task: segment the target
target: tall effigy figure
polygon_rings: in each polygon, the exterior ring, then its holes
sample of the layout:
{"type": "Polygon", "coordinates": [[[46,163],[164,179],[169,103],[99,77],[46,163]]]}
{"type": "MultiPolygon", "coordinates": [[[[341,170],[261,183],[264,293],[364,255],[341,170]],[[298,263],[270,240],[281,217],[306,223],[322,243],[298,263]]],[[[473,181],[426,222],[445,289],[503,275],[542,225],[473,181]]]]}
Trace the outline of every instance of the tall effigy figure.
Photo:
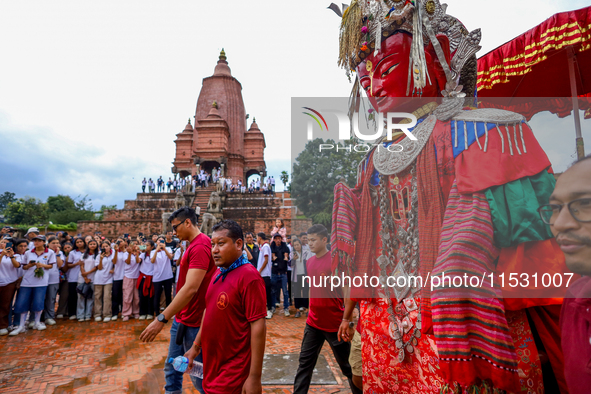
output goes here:
{"type": "Polygon", "coordinates": [[[558,322],[561,298],[511,298],[495,281],[499,274],[530,273],[535,266],[549,273],[563,273],[565,269],[563,255],[536,210],[547,201],[555,182],[549,159],[540,146],[523,116],[505,110],[468,108],[466,96],[474,98],[476,81],[476,53],[479,49],[480,30],[468,31],[461,22],[446,13],[447,6],[436,0],[355,0],[342,14],[339,65],[357,74],[352,97],[354,111],[362,88],[366,91],[374,115],[390,112],[412,112],[419,121],[412,131],[416,142],[400,132],[378,142],[359,165],[357,185],[351,190],[343,183],[336,184],[331,240],[334,271],[355,276],[378,276],[384,285],[389,277],[396,279],[395,287],[383,286],[352,292],[352,297],[360,302],[364,392],[371,393],[525,392],[541,393],[552,384],[566,393],[558,322]],[[409,281],[410,276],[432,277],[445,274],[454,278],[467,274],[482,277],[481,285],[468,288],[442,287],[436,290],[409,281]],[[397,143],[396,154],[383,148],[397,143]],[[420,98],[421,105],[414,105],[413,98],[420,98]]]}

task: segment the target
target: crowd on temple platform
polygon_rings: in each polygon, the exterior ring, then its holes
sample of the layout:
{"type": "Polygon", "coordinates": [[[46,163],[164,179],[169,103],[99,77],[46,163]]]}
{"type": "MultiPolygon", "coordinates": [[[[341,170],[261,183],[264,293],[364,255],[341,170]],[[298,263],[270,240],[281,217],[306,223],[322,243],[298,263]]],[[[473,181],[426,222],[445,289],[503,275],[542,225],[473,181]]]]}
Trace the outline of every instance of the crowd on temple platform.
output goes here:
{"type": "Polygon", "coordinates": [[[219,182],[222,190],[228,192],[249,193],[249,194],[262,192],[264,194],[271,194],[275,192],[275,186],[276,182],[273,176],[268,177],[263,183],[260,178],[251,179],[250,183],[243,183],[241,179],[235,180],[229,177],[225,178],[222,174],[222,169],[214,167],[211,172],[201,169],[198,174],[175,178],[169,177],[167,182],[161,176],[154,182],[151,178],[142,180],[142,192],[146,194],[146,187],[148,193],[183,192],[190,192],[195,193],[196,188],[207,188],[211,183],[215,184],[219,182]]]}

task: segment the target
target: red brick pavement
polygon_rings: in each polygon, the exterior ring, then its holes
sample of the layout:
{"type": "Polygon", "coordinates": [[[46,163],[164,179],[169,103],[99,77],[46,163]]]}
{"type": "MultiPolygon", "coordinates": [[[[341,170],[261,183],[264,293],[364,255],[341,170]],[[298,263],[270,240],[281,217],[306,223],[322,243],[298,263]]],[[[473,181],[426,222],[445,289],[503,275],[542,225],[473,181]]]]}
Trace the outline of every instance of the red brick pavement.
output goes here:
{"type": "MultiPolygon", "coordinates": [[[[149,322],[133,320],[124,323],[120,320],[107,323],[67,321],[62,320],[55,326],[50,326],[43,332],[30,330],[15,337],[0,337],[0,393],[162,393],[164,384],[163,368],[170,336],[168,331],[163,331],[152,344],[139,343],[138,336],[149,322]]],[[[278,315],[267,321],[267,337],[266,354],[299,353],[300,346],[305,324],[305,318],[294,319],[293,312],[290,318],[278,315]]],[[[338,385],[313,386],[309,393],[350,393],[346,380],[341,373],[328,345],[326,343],[322,353],[335,374],[338,385]]],[[[292,393],[293,386],[263,386],[263,393],[292,393]]],[[[188,377],[184,377],[184,393],[196,393],[188,377]]]]}

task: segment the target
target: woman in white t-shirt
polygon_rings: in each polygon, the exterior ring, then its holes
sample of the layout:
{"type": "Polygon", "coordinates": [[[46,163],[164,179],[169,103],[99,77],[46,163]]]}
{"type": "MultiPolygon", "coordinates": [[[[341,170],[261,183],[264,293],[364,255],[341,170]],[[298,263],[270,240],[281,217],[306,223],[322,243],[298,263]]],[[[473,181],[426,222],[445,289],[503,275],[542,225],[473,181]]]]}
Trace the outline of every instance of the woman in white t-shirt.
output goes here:
{"type": "Polygon", "coordinates": [[[60,272],[59,299],[59,303],[57,313],[57,319],[62,319],[66,316],[68,316],[69,285],[67,277],[68,267],[67,268],[68,263],[67,263],[70,253],[73,249],[73,245],[69,242],[65,242],[62,247],[63,261],[64,265],[60,268],[60,272]]]}
{"type": "Polygon", "coordinates": [[[154,289],[152,281],[154,270],[154,265],[151,260],[150,256],[152,251],[155,247],[155,243],[151,240],[146,241],[141,249],[142,252],[139,257],[140,263],[140,273],[137,286],[139,292],[140,320],[151,319],[154,317],[154,306],[153,302],[154,294],[154,289]]]}
{"type": "Polygon", "coordinates": [[[113,280],[111,320],[116,320],[121,309],[123,301],[123,282],[125,273],[126,265],[125,261],[127,260],[128,252],[126,252],[127,244],[125,240],[119,239],[115,245],[114,251],[115,253],[113,258],[114,270],[113,280]]]}
{"type": "Polygon", "coordinates": [[[61,245],[58,238],[53,236],[48,239],[48,245],[49,249],[53,250],[56,255],[56,263],[49,271],[48,285],[46,294],[44,311],[45,313],[45,324],[50,325],[56,325],[55,316],[55,305],[60,283],[60,270],[63,266],[65,257],[60,250],[61,245]]]}
{"type": "Polygon", "coordinates": [[[151,252],[150,257],[151,261],[154,265],[153,277],[152,279],[154,290],[154,296],[153,300],[155,314],[159,311],[160,302],[163,290],[165,295],[166,307],[170,305],[172,294],[173,276],[171,262],[173,255],[171,248],[165,246],[165,239],[159,239],[156,249],[151,252]]]}
{"type": "MultiPolygon", "coordinates": [[[[10,311],[12,307],[13,298],[16,291],[16,285],[19,278],[20,263],[20,259],[14,251],[14,245],[10,245],[7,247],[8,240],[2,239],[0,242],[0,249],[2,249],[0,253],[0,336],[7,335],[8,333],[10,311]]],[[[14,244],[11,240],[9,244],[14,244]]]]}
{"type": "Polygon", "coordinates": [[[114,252],[111,248],[111,244],[107,241],[103,241],[101,245],[101,253],[98,260],[95,264],[97,269],[95,273],[94,282],[94,309],[95,321],[100,321],[109,322],[111,319],[112,311],[111,298],[113,282],[114,266],[113,267],[114,252]]]}
{"type": "Polygon", "coordinates": [[[25,322],[28,311],[34,313],[35,321],[33,328],[39,330],[45,330],[46,326],[40,320],[44,307],[46,294],[49,278],[49,271],[56,262],[56,255],[52,250],[45,247],[46,236],[38,235],[33,238],[35,248],[25,252],[21,265],[24,273],[15,305],[14,314],[20,314],[20,320],[19,327],[11,332],[10,335],[17,335],[25,331],[25,322]]]}
{"type": "Polygon", "coordinates": [[[80,237],[74,241],[74,249],[69,253],[66,264],[67,269],[66,276],[68,283],[68,315],[70,320],[75,320],[77,317],[77,291],[78,279],[80,275],[80,267],[82,264],[82,257],[86,250],[87,246],[86,241],[80,237]]]}
{"type": "Polygon", "coordinates": [[[139,276],[140,265],[139,264],[139,248],[135,241],[132,241],[126,252],[125,269],[123,281],[123,300],[122,313],[123,321],[128,321],[132,313],[135,319],[139,318],[139,293],[137,287],[137,280],[139,276]]]}
{"type": "Polygon", "coordinates": [[[97,269],[96,265],[99,260],[99,249],[97,241],[92,238],[87,244],[87,248],[80,260],[80,271],[78,279],[78,288],[85,288],[84,284],[89,284],[91,291],[85,295],[78,293],[77,312],[77,318],[79,322],[84,321],[89,321],[93,313],[94,299],[94,281],[95,273],[97,269]]]}

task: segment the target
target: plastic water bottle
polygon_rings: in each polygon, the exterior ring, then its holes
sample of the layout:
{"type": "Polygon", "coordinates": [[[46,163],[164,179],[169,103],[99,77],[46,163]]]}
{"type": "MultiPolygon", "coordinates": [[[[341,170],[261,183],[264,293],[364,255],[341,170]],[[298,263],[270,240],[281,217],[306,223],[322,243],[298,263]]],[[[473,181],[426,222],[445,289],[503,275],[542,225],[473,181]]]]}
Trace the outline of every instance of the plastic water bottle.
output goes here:
{"type": "MultiPolygon", "coordinates": [[[[188,367],[189,363],[189,359],[183,356],[179,356],[175,358],[169,358],[168,362],[171,364],[176,371],[183,373],[187,372],[188,367]]],[[[189,375],[196,377],[203,380],[203,364],[195,360],[193,362],[193,367],[189,372],[188,370],[189,375]]]]}

